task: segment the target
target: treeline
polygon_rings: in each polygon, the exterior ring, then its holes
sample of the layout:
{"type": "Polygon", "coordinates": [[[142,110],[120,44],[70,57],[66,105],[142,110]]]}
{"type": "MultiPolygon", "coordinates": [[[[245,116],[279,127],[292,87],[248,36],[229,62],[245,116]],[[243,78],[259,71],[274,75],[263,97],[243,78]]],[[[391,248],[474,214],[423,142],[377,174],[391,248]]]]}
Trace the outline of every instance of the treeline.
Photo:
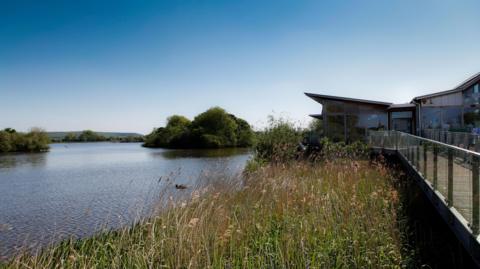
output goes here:
{"type": "Polygon", "coordinates": [[[144,140],[142,136],[136,136],[114,137],[110,137],[104,136],[95,132],[91,130],[85,130],[78,134],[72,133],[68,133],[62,138],[57,139],[53,139],[53,142],[100,142],[104,141],[115,142],[143,142],[144,140]]]}
{"type": "Polygon", "coordinates": [[[0,153],[13,152],[36,152],[47,151],[49,148],[49,144],[50,140],[47,134],[44,130],[37,128],[32,128],[28,133],[18,132],[15,129],[9,128],[0,131],[0,153]]]}
{"type": "Polygon", "coordinates": [[[193,121],[183,116],[177,115],[170,116],[165,127],[155,128],[150,134],[146,136],[144,146],[149,147],[178,148],[213,148],[236,147],[248,147],[253,145],[254,135],[250,125],[244,120],[226,112],[225,110],[219,107],[213,107],[195,117],[193,121]]]}

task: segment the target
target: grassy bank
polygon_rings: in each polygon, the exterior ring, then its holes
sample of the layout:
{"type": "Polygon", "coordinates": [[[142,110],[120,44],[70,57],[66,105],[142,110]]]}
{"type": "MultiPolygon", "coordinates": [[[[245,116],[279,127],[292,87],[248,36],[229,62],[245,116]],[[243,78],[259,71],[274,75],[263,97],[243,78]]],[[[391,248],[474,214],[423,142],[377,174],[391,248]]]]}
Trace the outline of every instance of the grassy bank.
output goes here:
{"type": "Polygon", "coordinates": [[[228,184],[219,180],[199,192],[194,192],[187,201],[171,202],[160,214],[131,228],[101,234],[92,238],[76,241],[66,241],[35,256],[25,255],[13,259],[6,267],[11,268],[41,268],[46,267],[83,268],[197,268],[274,268],[283,267],[306,268],[357,268],[400,267],[409,261],[402,253],[402,234],[398,223],[401,218],[398,214],[400,205],[393,178],[383,166],[370,164],[366,161],[339,162],[315,164],[301,163],[265,167],[251,174],[240,184],[228,184]]]}

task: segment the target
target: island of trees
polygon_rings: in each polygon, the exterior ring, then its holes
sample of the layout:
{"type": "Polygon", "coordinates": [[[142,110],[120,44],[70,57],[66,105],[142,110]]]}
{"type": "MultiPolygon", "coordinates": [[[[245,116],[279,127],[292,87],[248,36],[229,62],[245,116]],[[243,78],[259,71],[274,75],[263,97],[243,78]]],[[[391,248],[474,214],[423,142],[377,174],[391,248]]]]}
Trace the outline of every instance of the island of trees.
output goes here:
{"type": "Polygon", "coordinates": [[[37,128],[33,128],[28,132],[24,133],[22,132],[18,132],[14,129],[10,128],[5,129],[0,131],[0,153],[13,152],[40,152],[49,150],[49,145],[50,140],[47,134],[44,130],[37,128]]]}
{"type": "Polygon", "coordinates": [[[226,112],[225,110],[219,107],[213,107],[198,115],[191,121],[187,118],[183,116],[177,115],[170,116],[165,127],[155,128],[150,134],[146,136],[144,146],[149,147],[176,148],[214,148],[237,147],[248,147],[253,144],[254,134],[250,125],[244,120],[226,112]]]}

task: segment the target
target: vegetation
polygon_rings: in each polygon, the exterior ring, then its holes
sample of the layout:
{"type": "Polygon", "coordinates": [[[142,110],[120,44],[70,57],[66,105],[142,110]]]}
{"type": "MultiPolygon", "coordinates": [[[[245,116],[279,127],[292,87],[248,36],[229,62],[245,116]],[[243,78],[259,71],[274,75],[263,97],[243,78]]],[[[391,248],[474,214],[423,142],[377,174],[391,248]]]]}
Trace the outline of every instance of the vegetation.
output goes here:
{"type": "Polygon", "coordinates": [[[219,107],[213,107],[198,115],[191,121],[184,116],[176,115],[170,116],[167,120],[167,125],[153,130],[151,134],[147,135],[144,145],[146,147],[181,148],[213,148],[236,147],[247,147],[252,145],[254,136],[253,132],[249,124],[245,120],[238,118],[232,114],[228,114],[225,110],[219,107]]]}
{"type": "Polygon", "coordinates": [[[254,160],[263,163],[267,162],[274,163],[283,163],[298,158],[298,147],[302,139],[304,132],[301,128],[297,127],[293,123],[281,118],[277,119],[270,115],[269,120],[269,126],[262,131],[257,133],[257,140],[254,149],[254,160]]]}
{"type": "Polygon", "coordinates": [[[80,133],[70,132],[65,134],[64,138],[58,138],[52,141],[57,142],[100,142],[104,141],[119,142],[143,142],[143,136],[106,136],[91,130],[85,130],[80,133]]]}
{"type": "MultiPolygon", "coordinates": [[[[414,259],[415,251],[408,245],[404,212],[397,188],[397,177],[381,163],[371,162],[366,158],[368,153],[366,146],[360,143],[346,145],[342,143],[332,143],[326,139],[321,140],[321,151],[308,157],[299,154],[298,143],[306,132],[288,121],[271,117],[270,126],[259,134],[251,164],[256,164],[255,169],[248,169],[240,179],[210,178],[207,186],[193,190],[188,197],[180,195],[182,200],[161,197],[156,213],[132,226],[114,231],[105,231],[91,238],[66,240],[35,255],[23,252],[3,265],[7,268],[175,268],[347,268],[402,268],[416,265],[414,259]]],[[[185,133],[190,134],[201,127],[207,133],[212,131],[203,126],[215,125],[207,121],[210,117],[208,112],[204,117],[197,116],[192,123],[183,116],[171,116],[162,134],[181,140],[185,133]]],[[[212,129],[222,134],[222,139],[238,139],[228,126],[223,131],[219,126],[212,129]]],[[[174,182],[167,180],[166,194],[175,187],[174,182]]],[[[226,119],[219,116],[214,122],[226,119]]]]}
{"type": "Polygon", "coordinates": [[[42,129],[36,128],[32,128],[29,132],[25,133],[19,132],[11,128],[7,128],[0,132],[0,153],[13,152],[36,152],[47,151],[49,148],[49,139],[46,133],[42,129]]]}
{"type": "Polygon", "coordinates": [[[367,161],[350,161],[318,163],[304,162],[281,165],[268,165],[250,174],[241,182],[219,180],[207,187],[194,192],[188,200],[171,202],[162,209],[159,214],[132,227],[103,233],[89,239],[65,241],[34,256],[21,255],[8,262],[6,268],[52,268],[58,266],[65,268],[287,268],[400,268],[411,260],[402,250],[402,231],[398,221],[403,217],[399,212],[399,199],[394,187],[396,179],[381,165],[371,164],[367,161]]]}

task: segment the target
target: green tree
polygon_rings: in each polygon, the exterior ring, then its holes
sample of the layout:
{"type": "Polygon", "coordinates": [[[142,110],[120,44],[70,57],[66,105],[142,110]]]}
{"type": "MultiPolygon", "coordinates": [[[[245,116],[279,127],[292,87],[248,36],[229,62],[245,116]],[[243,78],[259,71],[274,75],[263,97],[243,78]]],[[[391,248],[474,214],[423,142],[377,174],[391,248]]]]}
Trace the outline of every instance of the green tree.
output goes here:
{"type": "Polygon", "coordinates": [[[78,136],[78,140],[84,142],[93,142],[100,141],[104,141],[107,139],[103,136],[102,136],[91,130],[85,130],[78,136]]]}
{"type": "Polygon", "coordinates": [[[228,147],[236,146],[237,140],[236,134],[237,128],[237,124],[233,118],[223,109],[219,107],[213,107],[195,117],[192,123],[193,133],[199,147],[209,148],[228,147]]]}
{"type": "Polygon", "coordinates": [[[33,128],[27,133],[21,133],[9,128],[6,129],[0,132],[0,152],[14,152],[18,151],[27,152],[35,152],[44,151],[48,150],[49,146],[50,140],[48,136],[45,131],[39,128],[33,128]]]}
{"type": "Polygon", "coordinates": [[[236,146],[243,147],[248,147],[253,145],[254,141],[254,134],[252,129],[249,123],[246,121],[240,118],[235,117],[234,115],[230,115],[235,121],[237,125],[236,134],[237,139],[237,143],[236,146]]]}
{"type": "Polygon", "coordinates": [[[5,129],[4,131],[0,131],[0,152],[8,152],[13,151],[12,135],[8,132],[5,129]]]}
{"type": "Polygon", "coordinates": [[[149,147],[184,148],[210,148],[231,147],[240,146],[244,147],[252,145],[254,134],[249,124],[244,120],[227,113],[224,109],[218,107],[214,107],[196,116],[192,122],[183,116],[173,115],[167,119],[167,123],[165,127],[155,128],[150,134],[146,136],[144,146],[149,147]]]}
{"type": "Polygon", "coordinates": [[[76,137],[75,133],[67,133],[63,140],[63,141],[68,142],[73,142],[78,140],[77,135],[76,137]]]}

